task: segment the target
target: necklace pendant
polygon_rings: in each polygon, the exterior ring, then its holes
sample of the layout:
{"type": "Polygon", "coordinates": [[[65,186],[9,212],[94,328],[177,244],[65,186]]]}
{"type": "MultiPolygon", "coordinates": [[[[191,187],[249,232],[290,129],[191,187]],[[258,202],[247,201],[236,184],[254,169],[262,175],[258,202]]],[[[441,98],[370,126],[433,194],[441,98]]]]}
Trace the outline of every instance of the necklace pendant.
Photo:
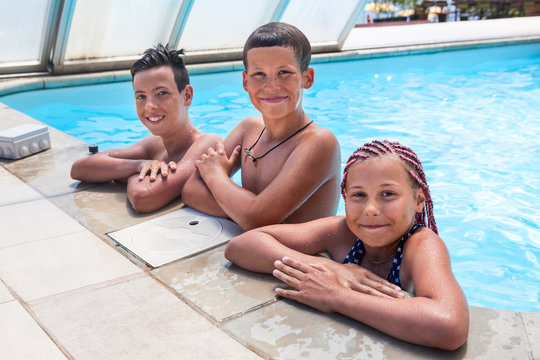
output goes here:
{"type": "Polygon", "coordinates": [[[247,161],[248,158],[251,158],[255,163],[255,156],[254,158],[252,149],[244,148],[244,151],[246,155],[245,157],[245,161],[247,161]]]}

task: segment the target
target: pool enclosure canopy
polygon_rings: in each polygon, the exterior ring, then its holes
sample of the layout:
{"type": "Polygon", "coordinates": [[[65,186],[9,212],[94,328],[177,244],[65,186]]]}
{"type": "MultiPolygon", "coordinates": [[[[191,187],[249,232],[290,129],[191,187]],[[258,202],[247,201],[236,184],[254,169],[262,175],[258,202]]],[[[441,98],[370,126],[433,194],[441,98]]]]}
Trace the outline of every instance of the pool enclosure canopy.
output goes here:
{"type": "Polygon", "coordinates": [[[161,43],[185,50],[187,63],[210,62],[241,59],[241,52],[244,42],[252,31],[260,25],[273,21],[282,21],[295,25],[306,34],[312,45],[314,53],[339,51],[362,9],[366,0],[342,0],[335,2],[324,0],[19,0],[0,2],[0,75],[31,73],[47,73],[59,74],[126,69],[148,48],[161,43]]]}

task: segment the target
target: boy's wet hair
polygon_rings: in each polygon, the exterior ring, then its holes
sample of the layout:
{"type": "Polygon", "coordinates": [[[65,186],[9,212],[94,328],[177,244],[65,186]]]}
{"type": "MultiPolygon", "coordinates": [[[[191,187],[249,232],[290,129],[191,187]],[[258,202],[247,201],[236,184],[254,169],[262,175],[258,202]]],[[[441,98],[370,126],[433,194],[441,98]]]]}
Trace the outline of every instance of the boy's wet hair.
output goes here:
{"type": "Polygon", "coordinates": [[[344,200],[346,196],[346,186],[347,172],[351,165],[358,161],[381,156],[392,153],[397,155],[403,162],[407,171],[410,176],[411,182],[414,188],[420,187],[423,191],[426,198],[422,212],[416,214],[415,223],[429,227],[433,231],[438,234],[438,231],[434,217],[433,208],[433,204],[428,186],[422,165],[416,154],[409,148],[397,142],[383,141],[374,140],[370,143],[366,143],[355,151],[349,158],[345,166],[343,178],[341,185],[341,192],[344,200]]]}
{"type": "Polygon", "coordinates": [[[247,53],[250,49],[262,47],[269,47],[276,46],[293,48],[296,60],[302,72],[308,69],[311,58],[311,46],[309,41],[305,35],[300,30],[294,26],[283,22],[271,22],[256,29],[249,37],[244,45],[243,54],[243,60],[244,66],[247,71],[247,53]]]}
{"type": "Polygon", "coordinates": [[[180,56],[184,54],[183,49],[177,50],[171,49],[167,43],[164,47],[161,43],[156,46],[148,49],[144,52],[143,56],[132,65],[131,69],[132,79],[138,72],[162,66],[170,66],[173,71],[175,82],[179,92],[182,92],[186,85],[189,84],[189,76],[182,57],[180,56]]]}

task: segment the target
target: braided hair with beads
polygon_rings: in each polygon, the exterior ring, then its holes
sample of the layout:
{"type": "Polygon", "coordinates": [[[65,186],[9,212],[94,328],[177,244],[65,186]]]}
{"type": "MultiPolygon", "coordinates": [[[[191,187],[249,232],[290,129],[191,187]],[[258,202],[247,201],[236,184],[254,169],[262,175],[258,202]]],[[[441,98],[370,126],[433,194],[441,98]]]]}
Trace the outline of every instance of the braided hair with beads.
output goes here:
{"type": "Polygon", "coordinates": [[[403,161],[407,171],[411,177],[413,184],[417,185],[423,190],[426,200],[422,212],[416,214],[415,223],[423,225],[428,227],[438,235],[438,231],[433,212],[433,203],[422,165],[416,154],[409,148],[397,142],[373,140],[371,143],[366,143],[355,151],[349,158],[345,166],[343,178],[341,185],[341,192],[344,199],[345,193],[347,173],[351,165],[358,161],[381,156],[388,154],[394,153],[403,161]]]}

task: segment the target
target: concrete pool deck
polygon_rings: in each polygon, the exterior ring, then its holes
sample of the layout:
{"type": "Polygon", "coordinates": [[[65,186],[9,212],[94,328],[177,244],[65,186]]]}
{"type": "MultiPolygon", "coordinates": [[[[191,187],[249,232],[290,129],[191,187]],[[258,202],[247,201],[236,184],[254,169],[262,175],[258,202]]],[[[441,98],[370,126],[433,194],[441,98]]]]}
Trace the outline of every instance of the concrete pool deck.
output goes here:
{"type": "MultiPolygon", "coordinates": [[[[106,234],[183,210],[179,199],[160,211],[146,215],[134,213],[126,199],[124,186],[116,183],[98,184],[82,184],[69,178],[69,170],[73,161],[88,154],[88,145],[50,127],[52,149],[16,161],[0,159],[0,303],[0,358],[4,359],[140,359],[257,359],[261,358],[292,359],[415,359],[420,358],[465,359],[540,359],[540,314],[470,307],[471,327],[467,343],[457,351],[445,352],[404,343],[337,314],[324,314],[301,305],[275,298],[273,290],[279,283],[273,277],[248,272],[228,263],[223,256],[224,245],[212,248],[190,257],[155,268],[149,266],[110,238],[106,234]]],[[[509,21],[494,23],[492,33],[500,32],[501,24],[508,26],[504,36],[479,40],[540,38],[540,18],[524,18],[522,22],[509,21]],[[527,30],[531,24],[535,25],[536,35],[527,30]]],[[[0,103],[0,131],[18,125],[37,121],[0,103]]],[[[2,81],[2,87],[17,86],[42,79],[2,81]]],[[[361,51],[362,45],[348,42],[349,51],[361,51]]],[[[456,43],[474,41],[470,37],[451,40],[456,43]]],[[[477,26],[487,26],[482,22],[470,22],[477,26]]],[[[355,31],[349,37],[356,37],[361,32],[355,31]]]]}

